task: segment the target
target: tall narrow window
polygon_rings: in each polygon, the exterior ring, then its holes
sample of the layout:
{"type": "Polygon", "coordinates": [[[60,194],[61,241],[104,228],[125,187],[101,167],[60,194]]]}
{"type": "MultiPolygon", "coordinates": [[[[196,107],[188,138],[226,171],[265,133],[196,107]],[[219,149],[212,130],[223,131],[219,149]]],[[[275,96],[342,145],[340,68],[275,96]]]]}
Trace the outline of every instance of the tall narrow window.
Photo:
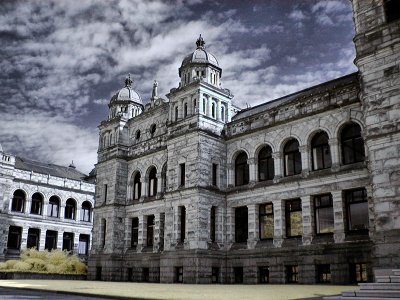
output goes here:
{"type": "Polygon", "coordinates": [[[149,173],[148,191],[149,198],[150,197],[155,196],[157,193],[157,178],[156,174],[157,172],[155,167],[152,167],[149,173]]]}
{"type": "Polygon", "coordinates": [[[81,212],[81,221],[88,222],[92,221],[91,220],[91,203],[89,201],[85,201],[82,203],[81,212]]]}
{"type": "Polygon", "coordinates": [[[274,177],[274,161],[272,157],[272,149],[268,146],[264,146],[260,151],[258,155],[258,177],[259,181],[272,180],[274,177]]]}
{"type": "Polygon", "coordinates": [[[39,193],[34,193],[32,196],[31,210],[30,213],[33,214],[40,215],[42,214],[43,198],[41,194],[39,193]]]}
{"type": "Polygon", "coordinates": [[[348,231],[367,231],[369,226],[368,208],[368,204],[366,191],[363,187],[362,189],[349,190],[345,192],[345,198],[347,207],[348,225],[348,231]]]}
{"type": "Polygon", "coordinates": [[[186,102],[184,105],[184,117],[186,118],[188,114],[188,105],[186,102]]]}
{"type": "Polygon", "coordinates": [[[213,186],[217,186],[218,170],[218,164],[213,163],[212,166],[212,184],[213,186]]]}
{"type": "Polygon", "coordinates": [[[73,233],[65,232],[63,234],[63,243],[62,250],[70,251],[73,250],[73,243],[74,235],[73,233]]]}
{"type": "Polygon", "coordinates": [[[57,249],[57,237],[58,233],[57,231],[47,230],[46,232],[45,245],[45,249],[51,251],[49,250],[57,249]]]}
{"type": "Polygon", "coordinates": [[[331,159],[328,135],[324,132],[323,132],[316,133],[311,142],[311,146],[312,150],[311,154],[312,156],[312,166],[313,170],[325,169],[331,167],[331,159]]]}
{"type": "Polygon", "coordinates": [[[105,183],[103,187],[104,195],[104,203],[108,202],[107,201],[108,187],[107,183],[106,185],[105,183]]]}
{"type": "Polygon", "coordinates": [[[182,244],[185,240],[186,234],[186,208],[183,206],[181,206],[180,209],[180,241],[182,244]]]}
{"type": "Polygon", "coordinates": [[[202,106],[202,111],[205,115],[206,111],[206,100],[207,99],[203,98],[202,104],[203,108],[202,106]]]}
{"type": "Polygon", "coordinates": [[[139,220],[136,216],[135,218],[132,218],[131,239],[131,247],[135,249],[138,244],[138,240],[139,224],[139,220]]]}
{"type": "Polygon", "coordinates": [[[106,240],[106,236],[107,224],[106,219],[102,218],[104,219],[101,219],[101,247],[104,248],[105,246],[106,240]]]}
{"type": "Polygon", "coordinates": [[[298,276],[299,272],[298,265],[290,265],[286,266],[286,282],[289,283],[298,283],[298,276]]]}
{"type": "Polygon", "coordinates": [[[185,170],[185,163],[183,163],[179,165],[180,175],[180,186],[185,186],[185,181],[186,177],[185,170]]]}
{"type": "Polygon", "coordinates": [[[235,208],[235,242],[239,243],[243,242],[247,242],[248,236],[248,210],[247,206],[242,206],[244,207],[239,207],[235,208]]]}
{"type": "Polygon", "coordinates": [[[211,110],[212,118],[215,118],[216,116],[216,112],[215,114],[216,108],[215,107],[215,103],[213,102],[211,106],[211,110]]]}
{"type": "Polygon", "coordinates": [[[19,250],[21,245],[22,229],[22,227],[12,226],[9,227],[9,228],[7,244],[7,249],[19,250]]]}
{"type": "Polygon", "coordinates": [[[66,203],[64,214],[64,218],[67,219],[75,219],[76,204],[75,200],[74,200],[70,198],[70,199],[67,200],[66,203]]]}
{"type": "Polygon", "coordinates": [[[183,267],[175,267],[175,282],[178,283],[183,283],[183,267]]]}
{"type": "Polygon", "coordinates": [[[341,132],[341,142],[342,152],[343,164],[349,164],[364,161],[365,157],[364,143],[363,139],[361,135],[361,129],[359,125],[354,123],[351,123],[344,127],[341,132]]]}
{"type": "Polygon", "coordinates": [[[259,279],[259,283],[269,283],[269,266],[260,266],[262,267],[258,267],[259,279]]]}
{"type": "Polygon", "coordinates": [[[235,163],[235,186],[239,186],[248,184],[249,182],[249,167],[247,163],[247,159],[248,159],[247,155],[245,152],[241,152],[236,158],[235,163]]]}
{"type": "Polygon", "coordinates": [[[353,283],[367,282],[367,271],[366,264],[364,263],[353,263],[355,264],[350,264],[350,278],[353,283]]]}
{"type": "Polygon", "coordinates": [[[34,248],[38,250],[39,249],[40,233],[40,229],[33,228],[29,228],[28,230],[27,243],[27,248],[34,248]]]}
{"type": "Polygon", "coordinates": [[[263,204],[259,206],[259,224],[260,228],[259,232],[260,238],[261,240],[266,239],[272,239],[274,236],[274,219],[273,206],[272,202],[267,204],[263,204]]]}
{"type": "Polygon", "coordinates": [[[235,283],[239,283],[237,284],[243,283],[243,267],[236,267],[232,268],[234,269],[234,277],[235,283]]]}
{"type": "Polygon", "coordinates": [[[139,172],[137,172],[134,178],[133,187],[133,199],[135,200],[140,199],[141,195],[141,176],[139,172]]]}
{"type": "Polygon", "coordinates": [[[59,209],[60,201],[58,197],[56,196],[52,196],[51,198],[50,196],[48,207],[48,216],[58,218],[59,216],[59,209]]]}
{"type": "Polygon", "coordinates": [[[175,107],[175,121],[178,121],[178,111],[179,113],[178,107],[175,107]]]}
{"type": "Polygon", "coordinates": [[[161,175],[162,183],[162,192],[165,192],[167,189],[167,166],[166,162],[163,166],[161,175]]]}
{"type": "Polygon", "coordinates": [[[386,18],[386,21],[389,23],[400,19],[400,2],[397,0],[383,0],[386,18]]]}
{"type": "Polygon", "coordinates": [[[194,112],[197,112],[197,101],[195,98],[193,101],[193,108],[194,112]]]}
{"type": "Polygon", "coordinates": [[[286,230],[286,236],[289,237],[297,237],[301,236],[303,231],[302,226],[302,214],[301,201],[300,199],[296,199],[294,200],[287,200],[285,204],[286,230]]]}
{"type": "Polygon", "coordinates": [[[316,265],[317,277],[317,282],[320,283],[330,283],[331,281],[331,276],[330,265],[328,264],[318,264],[320,265],[316,265]]]}
{"type": "Polygon", "coordinates": [[[154,229],[155,219],[154,215],[151,215],[147,217],[147,246],[153,246],[154,242],[154,229]]]}
{"type": "Polygon", "coordinates": [[[25,193],[21,190],[16,190],[13,195],[11,210],[15,212],[19,212],[23,213],[24,212],[25,202],[26,196],[25,198],[25,193]]]}
{"type": "Polygon", "coordinates": [[[210,220],[210,236],[211,242],[215,242],[216,238],[216,207],[214,206],[211,207],[210,220]]]}
{"type": "Polygon", "coordinates": [[[221,108],[221,113],[220,111],[221,115],[221,121],[225,121],[225,108],[223,105],[221,108]]]}
{"type": "Polygon", "coordinates": [[[89,248],[90,236],[85,234],[80,234],[79,239],[78,250],[78,254],[81,255],[88,255],[89,251],[89,248]]]}
{"type": "Polygon", "coordinates": [[[212,267],[212,275],[211,282],[214,283],[219,283],[219,278],[220,268],[218,267],[212,267]]]}
{"type": "Polygon", "coordinates": [[[301,159],[301,154],[299,150],[299,144],[297,140],[293,139],[290,139],[286,144],[284,148],[284,175],[286,176],[290,176],[298,174],[300,174],[302,170],[301,159]]]}
{"type": "Polygon", "coordinates": [[[332,198],[330,194],[326,194],[324,195],[320,195],[314,196],[315,222],[316,226],[316,233],[319,234],[329,233],[333,233],[334,227],[334,222],[333,205],[332,198]]]}

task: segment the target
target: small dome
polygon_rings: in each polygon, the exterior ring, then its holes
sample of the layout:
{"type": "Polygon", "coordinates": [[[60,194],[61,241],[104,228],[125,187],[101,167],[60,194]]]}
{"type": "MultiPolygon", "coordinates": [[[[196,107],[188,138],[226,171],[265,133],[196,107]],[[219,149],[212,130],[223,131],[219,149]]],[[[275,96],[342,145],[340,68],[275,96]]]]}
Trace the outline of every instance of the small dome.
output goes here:
{"type": "Polygon", "coordinates": [[[125,87],[124,87],[119,91],[111,98],[111,102],[118,101],[133,101],[140,104],[143,104],[140,96],[132,87],[132,81],[129,74],[125,81],[125,87]]]}
{"type": "Polygon", "coordinates": [[[219,66],[218,61],[214,55],[204,49],[206,48],[204,47],[205,43],[203,39],[200,34],[200,36],[196,42],[197,48],[195,51],[184,58],[181,68],[188,64],[193,63],[209,63],[219,68],[219,66]]]}

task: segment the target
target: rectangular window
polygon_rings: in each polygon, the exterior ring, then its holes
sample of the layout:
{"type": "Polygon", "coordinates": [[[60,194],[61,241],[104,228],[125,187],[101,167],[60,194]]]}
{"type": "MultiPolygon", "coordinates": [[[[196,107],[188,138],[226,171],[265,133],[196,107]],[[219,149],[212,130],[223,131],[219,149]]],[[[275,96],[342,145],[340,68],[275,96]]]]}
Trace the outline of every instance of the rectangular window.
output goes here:
{"type": "Polygon", "coordinates": [[[333,205],[332,198],[331,194],[327,194],[323,195],[318,195],[313,197],[314,199],[315,219],[315,223],[316,233],[318,234],[333,233],[334,229],[334,222],[333,205]]]}
{"type": "Polygon", "coordinates": [[[302,224],[302,216],[301,199],[297,199],[293,200],[287,200],[285,204],[286,230],[286,236],[289,237],[297,237],[301,236],[303,231],[302,224]]]}
{"type": "Polygon", "coordinates": [[[101,221],[101,244],[103,249],[105,247],[106,239],[106,232],[107,228],[106,221],[107,220],[103,219],[101,221]]]}
{"type": "Polygon", "coordinates": [[[180,209],[180,241],[182,244],[185,240],[186,226],[186,208],[183,206],[181,206],[180,209]]]}
{"type": "Polygon", "coordinates": [[[131,248],[136,248],[136,247],[138,243],[138,238],[139,224],[139,220],[136,216],[136,218],[132,218],[131,238],[131,248]]]}
{"type": "Polygon", "coordinates": [[[7,249],[11,249],[18,250],[20,249],[22,233],[22,227],[12,226],[10,226],[9,229],[7,244],[7,249]]]}
{"type": "Polygon", "coordinates": [[[263,204],[259,206],[259,231],[260,239],[272,239],[274,235],[274,220],[273,205],[274,204],[271,203],[267,204],[263,204]]]}
{"type": "Polygon", "coordinates": [[[321,265],[316,265],[317,277],[317,282],[320,283],[330,283],[331,281],[331,276],[330,265],[328,264],[319,264],[321,265]]]}
{"type": "Polygon", "coordinates": [[[62,250],[72,251],[73,249],[73,241],[74,237],[73,233],[65,232],[63,234],[63,243],[62,250]]]}
{"type": "Polygon", "coordinates": [[[213,186],[217,186],[218,169],[218,164],[213,163],[212,166],[212,184],[213,186]]]}
{"type": "Polygon", "coordinates": [[[33,228],[29,228],[28,231],[27,244],[27,248],[36,248],[37,250],[39,249],[40,233],[40,229],[33,228]]]}
{"type": "Polygon", "coordinates": [[[234,282],[237,283],[243,283],[243,267],[234,267],[234,282]]]}
{"type": "Polygon", "coordinates": [[[243,242],[247,242],[248,236],[248,208],[245,206],[241,207],[239,207],[235,208],[235,242],[239,243],[243,242]]]}
{"type": "Polygon", "coordinates": [[[154,223],[155,219],[154,215],[152,215],[147,217],[147,246],[153,246],[154,242],[154,223]]]}
{"type": "Polygon", "coordinates": [[[45,245],[45,249],[49,250],[57,249],[57,237],[58,233],[57,231],[47,230],[46,232],[45,245]]]}
{"type": "Polygon", "coordinates": [[[367,271],[366,264],[364,263],[353,263],[355,264],[350,264],[350,273],[351,281],[354,283],[366,282],[367,280],[367,271]]]}
{"type": "Polygon", "coordinates": [[[286,267],[286,282],[289,283],[298,283],[298,274],[299,268],[298,270],[298,265],[289,265],[287,266],[286,267]]]}
{"type": "Polygon", "coordinates": [[[108,185],[106,184],[104,184],[104,203],[108,202],[107,201],[108,187],[108,185]]]}
{"type": "Polygon", "coordinates": [[[179,170],[180,168],[180,186],[185,186],[185,163],[183,163],[178,166],[180,166],[179,170]]]}
{"type": "Polygon", "coordinates": [[[260,266],[259,268],[258,266],[259,282],[260,283],[269,283],[269,266],[260,266]]]}
{"type": "Polygon", "coordinates": [[[351,231],[367,231],[369,226],[368,207],[367,196],[366,191],[363,187],[362,189],[360,189],[345,191],[345,199],[347,208],[348,230],[351,231]]]}
{"type": "Polygon", "coordinates": [[[127,281],[132,281],[133,279],[133,268],[129,267],[128,269],[127,267],[127,281]]]}
{"type": "Polygon", "coordinates": [[[183,267],[175,267],[175,282],[178,283],[183,283],[183,267]]]}
{"type": "Polygon", "coordinates": [[[78,250],[78,254],[81,255],[88,255],[89,253],[89,248],[90,236],[85,234],[80,234],[79,239],[78,250]]]}
{"type": "Polygon", "coordinates": [[[384,10],[385,8],[386,21],[389,23],[400,19],[400,1],[396,0],[384,0],[384,10]]]}
{"type": "Polygon", "coordinates": [[[149,268],[145,267],[147,268],[143,268],[142,271],[142,281],[145,282],[149,282],[149,268]]]}
{"type": "Polygon", "coordinates": [[[216,207],[214,206],[211,207],[210,220],[210,236],[211,242],[215,242],[216,236],[216,207]]]}
{"type": "Polygon", "coordinates": [[[96,275],[95,279],[96,278],[95,280],[102,280],[102,267],[96,267],[96,275]]]}
{"type": "Polygon", "coordinates": [[[219,275],[220,271],[219,267],[212,267],[212,275],[211,282],[214,283],[219,283],[219,275]]]}

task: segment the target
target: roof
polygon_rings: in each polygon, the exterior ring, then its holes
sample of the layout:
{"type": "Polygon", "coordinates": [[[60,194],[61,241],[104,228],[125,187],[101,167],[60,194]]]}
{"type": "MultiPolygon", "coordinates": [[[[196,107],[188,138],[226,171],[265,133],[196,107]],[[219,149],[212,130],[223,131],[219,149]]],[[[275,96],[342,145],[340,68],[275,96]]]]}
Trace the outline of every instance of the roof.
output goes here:
{"type": "Polygon", "coordinates": [[[242,110],[235,115],[232,119],[233,121],[248,117],[265,111],[279,106],[285,104],[296,101],[301,97],[309,96],[313,94],[322,92],[331,89],[333,89],[338,86],[343,86],[358,82],[358,72],[355,72],[336,79],[319,84],[286,96],[258,105],[254,107],[242,110]]]}
{"type": "Polygon", "coordinates": [[[74,180],[84,180],[86,176],[85,174],[71,167],[61,166],[53,164],[45,163],[24,158],[18,157],[18,155],[15,159],[15,168],[28,171],[32,171],[36,173],[40,173],[42,174],[49,175],[62,178],[66,178],[74,180]]]}

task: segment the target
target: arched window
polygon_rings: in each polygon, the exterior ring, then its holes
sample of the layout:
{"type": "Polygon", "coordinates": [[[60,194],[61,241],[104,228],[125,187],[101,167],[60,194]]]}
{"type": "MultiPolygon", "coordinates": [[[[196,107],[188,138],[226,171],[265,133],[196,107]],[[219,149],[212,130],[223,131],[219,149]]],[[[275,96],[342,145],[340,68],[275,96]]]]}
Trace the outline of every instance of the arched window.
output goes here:
{"type": "Polygon", "coordinates": [[[33,214],[41,215],[42,214],[43,198],[41,194],[39,193],[34,193],[32,196],[31,209],[30,213],[33,214]]]}
{"type": "Polygon", "coordinates": [[[274,177],[274,161],[272,157],[272,149],[268,146],[264,146],[260,151],[258,155],[258,179],[259,181],[272,180],[274,177]]]}
{"type": "Polygon", "coordinates": [[[15,212],[19,212],[23,213],[24,212],[25,204],[26,197],[24,192],[21,190],[16,190],[13,195],[11,210],[15,212]]]}
{"type": "Polygon", "coordinates": [[[221,121],[225,121],[225,108],[223,105],[221,108],[221,113],[220,111],[221,115],[221,121]]]}
{"type": "Polygon", "coordinates": [[[66,202],[64,217],[66,219],[75,219],[76,204],[74,200],[70,198],[66,202]]]}
{"type": "Polygon", "coordinates": [[[161,177],[162,179],[162,191],[165,192],[167,188],[167,164],[165,163],[162,169],[161,177]]]}
{"type": "Polygon", "coordinates": [[[179,120],[178,119],[178,107],[175,107],[175,121],[179,120]]]}
{"type": "Polygon", "coordinates": [[[156,195],[157,191],[157,178],[156,176],[157,172],[155,167],[152,167],[149,173],[148,188],[148,196],[151,197],[156,195]]]}
{"type": "Polygon", "coordinates": [[[363,139],[361,135],[361,130],[360,125],[353,123],[347,125],[342,129],[341,134],[341,144],[342,152],[343,164],[349,164],[364,161],[365,157],[364,143],[363,139]]]}
{"type": "Polygon", "coordinates": [[[188,105],[186,102],[184,105],[184,117],[186,118],[188,114],[188,105]]]}
{"type": "Polygon", "coordinates": [[[133,199],[136,200],[140,198],[141,196],[141,176],[139,172],[137,172],[134,178],[133,187],[133,199]]]}
{"type": "Polygon", "coordinates": [[[298,174],[300,174],[302,170],[301,159],[301,154],[299,150],[299,144],[297,140],[293,139],[290,139],[286,144],[284,148],[284,175],[286,176],[290,176],[298,174]]]}
{"type": "Polygon", "coordinates": [[[56,196],[52,196],[51,198],[50,196],[48,207],[48,216],[53,217],[59,218],[59,211],[60,201],[58,197],[56,196]]]}
{"type": "Polygon", "coordinates": [[[85,201],[82,203],[81,212],[81,221],[88,222],[92,221],[91,220],[91,203],[89,201],[85,201]]]}
{"type": "Polygon", "coordinates": [[[312,169],[315,170],[323,169],[332,167],[331,166],[331,159],[329,143],[328,144],[329,138],[326,132],[318,132],[320,133],[315,134],[311,142],[311,146],[312,152],[311,150],[312,160],[312,169]]]}
{"type": "Polygon", "coordinates": [[[215,118],[216,114],[215,113],[215,104],[213,101],[212,105],[211,110],[212,117],[215,118]]]}
{"type": "Polygon", "coordinates": [[[247,163],[248,158],[246,153],[245,152],[241,152],[236,158],[235,163],[235,186],[239,186],[244,185],[249,183],[249,167],[247,163]]]}

